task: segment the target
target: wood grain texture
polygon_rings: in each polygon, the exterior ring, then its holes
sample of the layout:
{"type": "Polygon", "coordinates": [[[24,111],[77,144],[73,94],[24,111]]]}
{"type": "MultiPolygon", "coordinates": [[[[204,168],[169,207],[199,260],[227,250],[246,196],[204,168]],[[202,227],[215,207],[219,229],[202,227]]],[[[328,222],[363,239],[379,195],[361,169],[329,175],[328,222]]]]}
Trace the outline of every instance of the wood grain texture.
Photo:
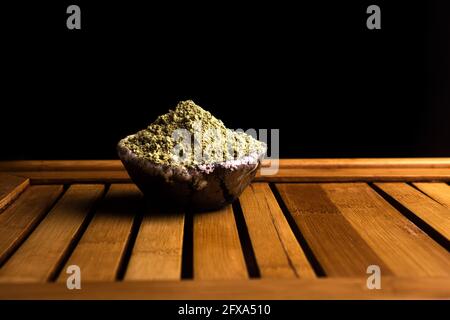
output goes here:
{"type": "Polygon", "coordinates": [[[15,160],[11,161],[0,161],[0,171],[78,171],[82,170],[95,171],[105,171],[124,170],[123,163],[119,160],[15,160]]]}
{"type": "Polygon", "coordinates": [[[19,194],[25,190],[29,185],[29,179],[27,178],[20,177],[7,174],[0,174],[0,211],[15,199],[17,198],[19,194]]]}
{"type": "Polygon", "coordinates": [[[37,282],[43,282],[49,280],[57,269],[70,245],[80,230],[87,216],[93,205],[100,197],[104,190],[104,185],[72,185],[30,236],[0,270],[0,282],[24,281],[37,282]]]}
{"type": "Polygon", "coordinates": [[[375,252],[386,264],[395,275],[403,277],[415,277],[430,276],[439,277],[450,276],[450,254],[399,212],[391,206],[378,194],[365,183],[338,183],[334,184],[320,184],[329,199],[375,252]]]}
{"type": "Polygon", "coordinates": [[[445,207],[414,188],[404,183],[377,183],[376,185],[382,190],[409,210],[430,227],[443,236],[448,242],[450,238],[450,209],[445,207]]]}
{"type": "MultiPolygon", "coordinates": [[[[346,181],[450,181],[450,158],[388,158],[372,159],[363,158],[359,159],[279,159],[280,168],[277,174],[261,176],[259,172],[255,180],[265,182],[323,182],[346,181]]],[[[90,183],[127,183],[131,181],[119,160],[69,160],[67,161],[12,161],[0,162],[0,171],[6,172],[31,179],[32,184],[90,183]]],[[[271,160],[265,160],[261,166],[266,167],[270,166],[271,160]]]]}
{"type": "MultiPolygon", "coordinates": [[[[367,168],[407,168],[450,168],[450,158],[443,158],[430,157],[426,158],[332,158],[286,159],[277,159],[281,167],[286,168],[347,168],[354,168],[358,167],[367,168]]],[[[123,170],[123,166],[120,160],[15,160],[13,161],[0,161],[0,171],[75,171],[80,170],[97,171],[104,170],[108,171],[123,170]]],[[[263,168],[271,165],[271,159],[265,159],[262,163],[263,168]]]]}
{"type": "MultiPolygon", "coordinates": [[[[450,168],[280,168],[277,174],[261,176],[259,170],[254,181],[261,182],[360,182],[385,181],[401,181],[405,182],[426,181],[450,181],[450,168]]],[[[82,183],[130,183],[131,181],[127,172],[123,170],[117,170],[113,171],[21,171],[9,172],[11,174],[31,179],[31,184],[59,184],[82,183]]]]}
{"type": "Polygon", "coordinates": [[[119,170],[109,171],[105,170],[95,171],[84,171],[80,170],[78,171],[17,171],[12,173],[12,174],[30,179],[32,184],[61,184],[84,183],[94,184],[105,183],[130,183],[131,180],[128,174],[125,170],[119,170]]]}
{"type": "MultiPolygon", "coordinates": [[[[450,168],[285,168],[281,167],[276,175],[261,175],[259,170],[254,181],[261,182],[352,182],[387,181],[450,181],[450,168]]],[[[116,170],[114,171],[18,171],[10,172],[10,174],[25,177],[30,179],[32,184],[57,184],[80,183],[131,183],[128,173],[124,170],[116,170]]]]}
{"type": "MultiPolygon", "coordinates": [[[[135,218],[141,209],[141,194],[135,185],[127,184],[122,185],[112,185],[107,193],[100,206],[72,254],[63,269],[63,271],[70,265],[78,265],[81,269],[83,281],[99,281],[103,280],[111,281],[115,280],[126,248],[129,240],[135,218]]],[[[66,281],[67,277],[67,273],[63,272],[59,275],[58,281],[66,281]]]]}
{"type": "Polygon", "coordinates": [[[443,183],[414,183],[414,186],[441,204],[448,208],[450,208],[450,185],[443,183]]]}
{"type": "Polygon", "coordinates": [[[450,181],[450,168],[331,168],[285,168],[281,167],[276,175],[268,176],[261,176],[259,171],[256,176],[256,181],[277,182],[358,182],[381,181],[450,181]]]}
{"type": "Polygon", "coordinates": [[[143,218],[131,255],[124,279],[127,280],[176,280],[181,278],[181,267],[184,227],[184,213],[168,212],[161,213],[155,208],[148,208],[143,218]]]}
{"type": "MultiPolygon", "coordinates": [[[[285,168],[450,168],[450,158],[311,158],[307,159],[278,159],[280,167],[285,168]]],[[[271,159],[265,159],[262,163],[263,168],[271,165],[271,159]]]]}
{"type": "Polygon", "coordinates": [[[248,274],[233,213],[232,207],[228,206],[220,210],[203,213],[195,213],[193,220],[193,269],[194,279],[198,280],[227,279],[246,279],[248,274]]]}
{"type": "Polygon", "coordinates": [[[365,276],[368,265],[379,265],[384,275],[391,275],[392,271],[357,232],[332,202],[319,184],[277,184],[276,187],[303,236],[321,265],[326,275],[332,277],[360,277],[365,276]]]}
{"type": "Polygon", "coordinates": [[[296,277],[309,278],[314,278],[315,274],[302,249],[296,239],[268,184],[264,183],[254,183],[246,189],[240,197],[240,201],[243,213],[260,273],[262,278],[292,278],[296,277]]]}
{"type": "Polygon", "coordinates": [[[249,300],[327,299],[450,299],[450,278],[405,278],[384,276],[382,280],[382,290],[369,290],[366,285],[367,278],[294,279],[263,279],[247,281],[238,280],[214,281],[140,281],[108,282],[82,282],[82,290],[67,290],[65,283],[27,284],[0,284],[0,299],[121,299],[190,300],[196,299],[207,300],[249,300]]]}
{"type": "Polygon", "coordinates": [[[449,225],[448,184],[450,180],[450,158],[416,158],[412,159],[280,159],[280,172],[274,176],[257,176],[256,183],[246,189],[240,198],[242,212],[236,212],[237,222],[232,207],[209,213],[195,214],[188,220],[188,263],[192,254],[192,280],[180,280],[185,215],[181,213],[163,214],[143,207],[140,192],[133,186],[120,161],[23,161],[0,162],[0,282],[0,299],[23,298],[91,298],[207,299],[329,299],[450,298],[450,272],[449,251],[442,241],[448,240],[449,225]],[[73,188],[91,188],[88,183],[114,183],[91,219],[82,214],[85,197],[74,200],[73,188]],[[1,210],[2,195],[15,196],[1,187],[8,184],[1,176],[19,175],[21,180],[32,184],[1,210]],[[82,274],[82,290],[67,290],[65,268],[71,264],[80,265],[82,274]],[[366,269],[369,264],[380,265],[382,273],[382,290],[368,290],[366,269]],[[262,279],[249,279],[246,263],[249,240],[262,279]],[[278,192],[273,193],[267,182],[296,182],[288,184],[280,183],[275,185],[285,205],[277,203],[278,192]],[[68,189],[61,199],[53,206],[62,191],[61,183],[81,183],[68,189]],[[321,276],[323,270],[327,277],[316,277],[310,262],[321,276]],[[365,182],[378,182],[372,188],[365,182]],[[41,187],[34,184],[54,184],[41,187]],[[47,283],[57,277],[57,283],[47,283]],[[407,185],[406,181],[414,183],[414,187],[407,185]]]}
{"type": "Polygon", "coordinates": [[[63,187],[59,185],[51,186],[31,186],[24,191],[19,198],[0,214],[0,266],[4,263],[9,254],[14,250],[42,219],[63,191],[63,187]]]}

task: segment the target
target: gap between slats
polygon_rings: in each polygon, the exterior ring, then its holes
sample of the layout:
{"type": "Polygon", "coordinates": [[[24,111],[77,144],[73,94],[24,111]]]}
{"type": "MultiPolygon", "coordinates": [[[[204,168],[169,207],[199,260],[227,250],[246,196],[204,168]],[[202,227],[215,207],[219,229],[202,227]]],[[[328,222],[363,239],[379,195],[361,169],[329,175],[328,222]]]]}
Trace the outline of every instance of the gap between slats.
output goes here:
{"type": "Polygon", "coordinates": [[[448,251],[450,251],[450,210],[434,200],[429,196],[411,186],[404,183],[376,183],[371,185],[374,189],[393,206],[448,251]]]}
{"type": "MultiPolygon", "coordinates": [[[[237,263],[245,267],[245,272],[238,272],[243,278],[249,277],[265,277],[264,273],[261,273],[260,266],[264,264],[257,261],[257,256],[255,250],[255,235],[250,232],[248,222],[241,202],[237,202],[226,210],[230,210],[236,226],[238,241],[234,246],[238,245],[243,256],[243,263],[237,263]]],[[[197,254],[194,249],[196,238],[194,222],[199,216],[195,213],[193,216],[185,217],[180,229],[182,242],[182,248],[179,253],[181,261],[176,262],[179,266],[180,279],[194,278],[195,279],[204,277],[202,276],[195,276],[195,255],[197,254]],[[192,228],[191,232],[186,232],[186,228],[192,228]]],[[[142,224],[139,217],[140,211],[136,211],[130,230],[115,268],[114,276],[108,280],[127,279],[127,275],[128,269],[133,258],[133,250],[137,249],[136,244],[140,242],[139,234],[142,230],[142,224]]],[[[310,240],[307,241],[288,211],[277,189],[272,186],[272,191],[277,203],[284,214],[288,224],[300,246],[304,251],[308,261],[312,266],[314,273],[320,276],[324,274],[323,263],[319,263],[317,257],[317,253],[310,245],[310,240]]],[[[56,274],[59,275],[59,281],[65,280],[66,276],[63,274],[64,268],[70,261],[69,255],[68,260],[61,264],[56,274]]],[[[80,232],[81,239],[74,240],[74,244],[82,240],[82,234],[88,230],[89,226],[87,224],[85,230],[80,232]]],[[[214,220],[219,218],[213,218],[212,220],[206,219],[206,225],[214,225],[214,220]]],[[[375,190],[379,192],[386,200],[386,195],[381,193],[375,186],[375,190]]],[[[143,279],[152,278],[152,274],[144,276],[143,279]]],[[[68,252],[75,251],[77,247],[68,250],[68,252]]],[[[210,232],[203,228],[203,232],[207,232],[211,236],[210,232]]],[[[304,185],[313,185],[306,182],[304,185]]],[[[228,212],[228,221],[231,214],[228,212]]],[[[134,279],[131,275],[128,279],[134,279]]],[[[209,278],[208,274],[205,279],[209,278]]],[[[219,216],[216,212],[216,217],[219,216]]]]}
{"type": "Polygon", "coordinates": [[[72,242],[76,240],[87,220],[92,207],[102,195],[104,190],[104,185],[72,185],[67,190],[27,239],[17,250],[0,270],[0,281],[39,282],[44,282],[52,279],[57,271],[60,265],[71,246],[72,242]]]}
{"type": "Polygon", "coordinates": [[[127,261],[124,265],[124,280],[180,280],[182,272],[182,253],[185,224],[185,215],[181,212],[165,212],[153,206],[151,202],[148,202],[143,216],[140,223],[136,225],[134,241],[130,241],[129,252],[129,256],[125,258],[127,261]]]}
{"type": "Polygon", "coordinates": [[[0,268],[8,259],[13,254],[35,229],[46,215],[64,194],[65,190],[63,186],[59,185],[54,185],[50,186],[31,186],[24,191],[17,199],[0,214],[0,268]]]}
{"type": "MultiPolygon", "coordinates": [[[[84,233],[64,266],[63,271],[69,265],[77,265],[80,267],[84,280],[89,281],[115,281],[121,271],[122,266],[128,262],[123,259],[127,256],[128,248],[133,235],[134,225],[138,220],[138,216],[142,210],[141,203],[142,195],[135,185],[130,184],[118,185],[112,184],[99,206],[84,233]]],[[[62,271],[56,281],[65,281],[67,277],[62,271]]]]}
{"type": "Polygon", "coordinates": [[[444,183],[432,182],[427,183],[425,182],[416,182],[411,185],[423,193],[442,205],[450,209],[450,186],[444,183]]]}
{"type": "Polygon", "coordinates": [[[378,265],[384,270],[384,274],[390,275],[392,272],[342,214],[338,208],[331,200],[319,184],[277,184],[276,187],[300,231],[328,277],[349,277],[364,276],[369,265],[378,265]]]}
{"type": "Polygon", "coordinates": [[[210,212],[196,213],[193,216],[193,274],[194,280],[239,279],[247,279],[249,275],[245,261],[232,207],[233,206],[229,205],[219,210],[210,212]]]}
{"type": "Polygon", "coordinates": [[[297,225],[303,233],[310,246],[320,262],[328,276],[362,275],[370,264],[377,264],[384,270],[383,274],[392,272],[399,276],[409,275],[414,276],[437,276],[448,275],[450,268],[449,254],[413,224],[391,207],[364,183],[336,183],[334,184],[281,184],[276,186],[282,190],[284,201],[288,201],[288,205],[297,225]],[[359,248],[355,251],[351,251],[354,246],[359,248]],[[374,254],[369,254],[372,249],[374,254]]]}
{"type": "Polygon", "coordinates": [[[262,278],[293,278],[297,277],[306,278],[312,278],[316,277],[315,273],[306,255],[290,227],[268,183],[254,183],[246,188],[240,197],[239,204],[240,213],[243,217],[242,222],[248,235],[259,272],[262,278]]]}
{"type": "MultiPolygon", "coordinates": [[[[179,277],[173,271],[169,277],[158,275],[153,271],[139,272],[137,267],[134,266],[135,255],[146,251],[148,249],[139,249],[145,239],[145,234],[142,240],[140,233],[143,232],[143,225],[137,214],[135,218],[129,235],[125,242],[125,247],[117,259],[120,261],[116,266],[115,271],[111,273],[109,280],[141,280],[162,279],[191,278],[209,278],[209,277],[221,279],[224,275],[213,271],[215,276],[210,274],[205,276],[201,273],[193,277],[194,269],[193,267],[195,250],[193,252],[194,240],[187,240],[185,236],[201,238],[203,235],[184,234],[186,228],[193,228],[189,224],[190,219],[192,224],[201,214],[194,214],[190,213],[188,218],[184,221],[188,224],[181,224],[181,238],[190,243],[181,244],[182,252],[180,248],[180,258],[184,257],[180,263],[179,277]]],[[[235,202],[233,206],[226,209],[232,212],[227,215],[235,220],[238,239],[240,246],[240,251],[244,257],[246,270],[250,277],[259,278],[260,276],[252,247],[252,241],[249,236],[246,223],[239,202],[235,202]]],[[[73,245],[74,248],[68,250],[67,258],[61,265],[56,275],[57,281],[62,281],[68,277],[63,272],[69,264],[76,264],[72,256],[80,248],[73,245]]],[[[83,245],[83,236],[92,226],[86,225],[78,240],[73,243],[83,245]]],[[[224,213],[205,213],[203,214],[214,216],[217,221],[221,220],[224,213]]],[[[144,216],[143,221],[151,217],[155,214],[154,209],[152,209],[149,216],[144,216]]],[[[90,277],[88,268],[87,275],[87,280],[99,280],[90,277]]],[[[123,188],[125,185],[112,185],[116,188],[123,188]]],[[[145,232],[148,236],[152,231],[152,227],[145,232]]],[[[303,277],[309,277],[308,273],[300,275],[303,277]]],[[[245,272],[237,272],[244,277],[245,272]]],[[[153,254],[158,250],[153,247],[153,254]]],[[[100,203],[99,207],[101,211],[102,202],[100,203]]],[[[312,278],[315,273],[311,270],[312,278]]],[[[84,277],[86,277],[86,269],[84,272],[84,277]]],[[[93,217],[98,214],[94,212],[93,217]]],[[[211,235],[210,231],[205,231],[211,235]]],[[[229,249],[225,246],[225,251],[229,249]]],[[[225,256],[229,253],[224,252],[225,256]]],[[[100,255],[102,252],[96,252],[100,255]]],[[[144,257],[144,260],[150,257],[144,257]]],[[[104,197],[103,201],[107,201],[104,197]]],[[[100,264],[97,268],[101,268],[100,264]]]]}
{"type": "Polygon", "coordinates": [[[86,219],[80,227],[79,232],[75,235],[73,239],[69,245],[64,255],[52,276],[49,279],[50,282],[55,282],[66,270],[63,269],[67,262],[69,258],[75,249],[79,242],[89,225],[96,211],[102,202],[104,198],[109,190],[110,186],[109,184],[105,184],[101,195],[98,198],[92,205],[88,212],[86,219]]]}

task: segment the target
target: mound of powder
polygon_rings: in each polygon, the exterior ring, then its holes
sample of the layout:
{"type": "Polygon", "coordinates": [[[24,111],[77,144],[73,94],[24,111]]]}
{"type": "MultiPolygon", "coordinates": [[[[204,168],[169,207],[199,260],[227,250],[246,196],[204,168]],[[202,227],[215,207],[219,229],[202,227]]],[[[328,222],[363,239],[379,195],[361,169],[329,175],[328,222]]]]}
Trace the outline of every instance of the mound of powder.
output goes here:
{"type": "Polygon", "coordinates": [[[123,140],[123,145],[138,157],[161,165],[178,166],[187,168],[198,167],[231,161],[238,161],[242,159],[248,159],[256,161],[266,150],[266,145],[243,132],[239,132],[228,129],[221,120],[217,119],[209,112],[197,105],[191,100],[179,102],[175,109],[159,117],[145,129],[123,140]]]}

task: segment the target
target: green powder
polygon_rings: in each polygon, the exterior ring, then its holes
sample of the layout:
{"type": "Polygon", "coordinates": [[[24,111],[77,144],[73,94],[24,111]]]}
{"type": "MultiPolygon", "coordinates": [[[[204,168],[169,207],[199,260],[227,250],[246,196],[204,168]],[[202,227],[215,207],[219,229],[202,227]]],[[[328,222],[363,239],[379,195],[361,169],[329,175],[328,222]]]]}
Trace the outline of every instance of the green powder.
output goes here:
{"type": "Polygon", "coordinates": [[[246,157],[258,158],[266,151],[266,145],[243,132],[236,132],[226,128],[222,121],[216,118],[209,112],[197,105],[191,100],[179,102],[175,109],[170,111],[166,114],[160,116],[151,124],[147,128],[124,140],[123,144],[137,156],[158,164],[191,167],[199,165],[204,165],[222,162],[229,160],[237,160],[246,157]]]}

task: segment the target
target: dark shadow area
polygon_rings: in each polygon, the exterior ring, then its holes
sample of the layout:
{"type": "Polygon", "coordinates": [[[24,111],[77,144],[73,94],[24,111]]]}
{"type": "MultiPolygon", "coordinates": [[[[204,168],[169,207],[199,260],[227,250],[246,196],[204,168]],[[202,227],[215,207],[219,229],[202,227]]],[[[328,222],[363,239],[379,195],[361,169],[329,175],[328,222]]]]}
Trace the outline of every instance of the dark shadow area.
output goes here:
{"type": "MultiPolygon", "coordinates": [[[[89,225],[95,213],[98,209],[109,189],[109,185],[105,185],[105,189],[101,197],[93,204],[88,213],[81,226],[75,236],[70,243],[69,247],[67,249],[64,253],[64,255],[61,260],[57,265],[57,267],[49,278],[48,282],[55,282],[58,278],[66,265],[67,262],[89,225]]],[[[66,185],[64,187],[66,191],[70,185],[66,185]]]]}
{"type": "Polygon", "coordinates": [[[400,203],[387,193],[373,183],[368,184],[379,194],[392,206],[418,227],[422,230],[435,241],[448,251],[450,251],[450,243],[445,237],[435,230],[433,228],[407,208],[400,203]]]}
{"type": "Polygon", "coordinates": [[[280,128],[280,157],[359,157],[450,156],[450,100],[449,3],[445,1],[377,1],[382,13],[382,30],[367,30],[367,8],[373,1],[336,1],[304,2],[301,6],[287,1],[271,4],[233,1],[221,4],[145,2],[133,5],[118,1],[82,2],[82,28],[79,32],[66,29],[66,9],[70,1],[25,1],[4,3],[3,9],[6,13],[2,19],[4,64],[2,68],[2,149],[0,159],[117,159],[116,146],[119,139],[147,126],[159,115],[174,107],[179,100],[192,99],[221,119],[229,128],[280,128]]]}
{"type": "Polygon", "coordinates": [[[193,244],[193,217],[194,213],[186,212],[185,216],[185,220],[183,238],[182,264],[181,279],[193,279],[194,270],[193,269],[193,249],[194,251],[193,244]]]}
{"type": "Polygon", "coordinates": [[[248,273],[250,278],[260,278],[261,276],[259,268],[257,263],[256,258],[249,234],[247,225],[243,214],[241,205],[239,200],[235,200],[232,205],[233,210],[236,224],[243,253],[247,268],[248,273]]]}
{"type": "Polygon", "coordinates": [[[290,212],[283,200],[279,192],[274,184],[270,184],[271,189],[289,225],[306,256],[314,271],[318,277],[325,277],[326,275],[325,271],[323,268],[302,234],[290,212]]]}

